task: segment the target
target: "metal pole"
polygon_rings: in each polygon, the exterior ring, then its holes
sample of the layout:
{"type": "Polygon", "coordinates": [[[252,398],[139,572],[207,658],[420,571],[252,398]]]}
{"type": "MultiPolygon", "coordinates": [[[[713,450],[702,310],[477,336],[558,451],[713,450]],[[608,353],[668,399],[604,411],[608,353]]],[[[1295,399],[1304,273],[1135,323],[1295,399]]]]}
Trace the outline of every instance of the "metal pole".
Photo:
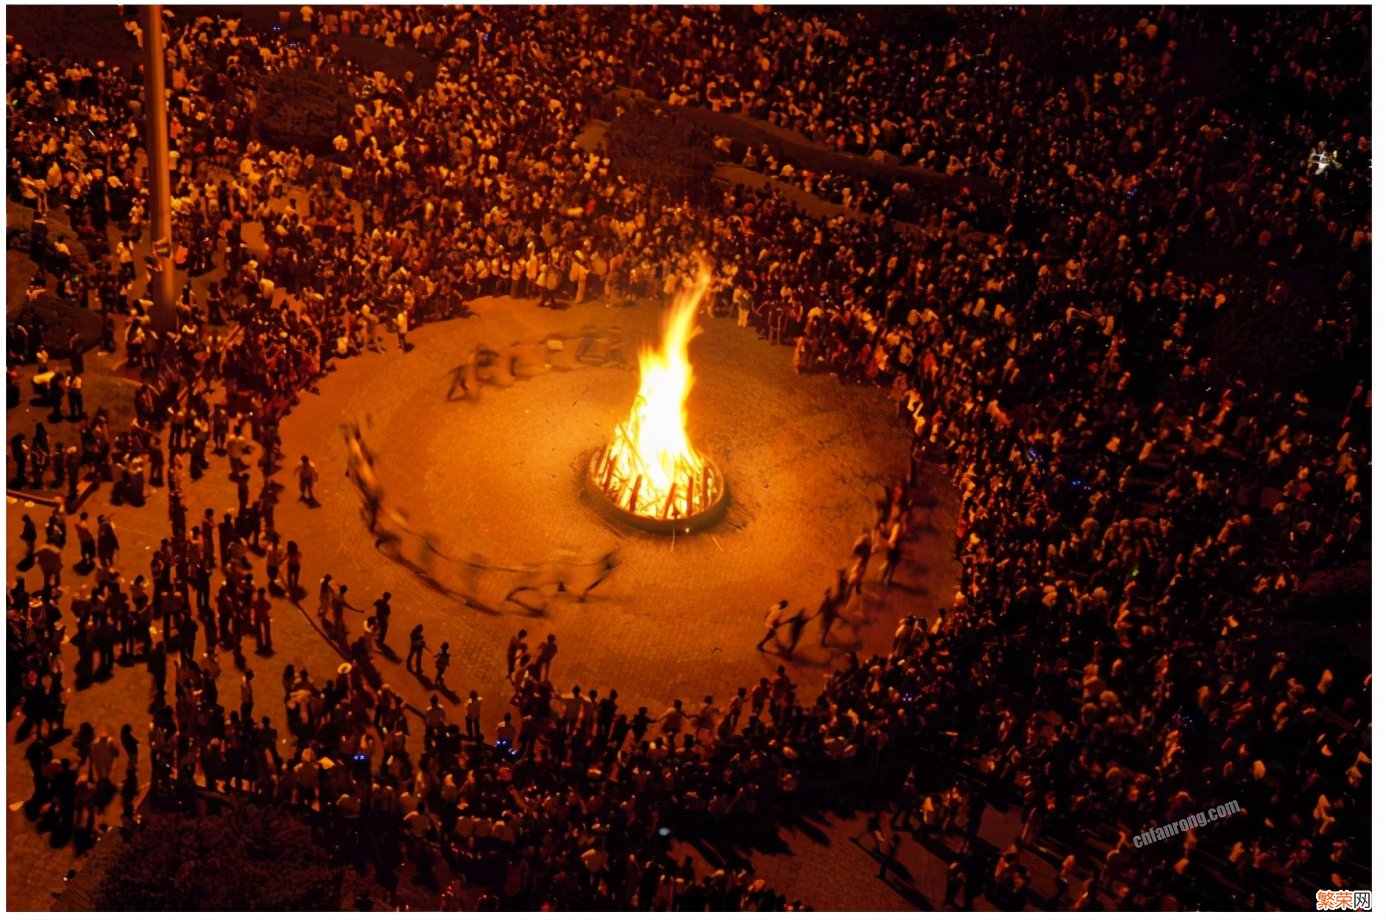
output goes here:
{"type": "Polygon", "coordinates": [[[147,5],[144,10],[146,148],[149,179],[152,247],[151,254],[160,269],[151,276],[152,299],[154,304],[152,319],[156,330],[167,331],[175,326],[176,280],[173,261],[170,166],[162,9],[161,5],[147,5]]]}

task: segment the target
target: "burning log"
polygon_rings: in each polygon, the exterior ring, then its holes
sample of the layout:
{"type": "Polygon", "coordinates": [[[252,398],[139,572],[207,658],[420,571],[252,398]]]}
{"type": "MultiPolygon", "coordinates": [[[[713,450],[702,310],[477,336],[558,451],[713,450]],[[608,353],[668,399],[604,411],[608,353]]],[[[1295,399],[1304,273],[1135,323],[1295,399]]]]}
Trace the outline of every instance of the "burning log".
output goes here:
{"type": "Polygon", "coordinates": [[[693,285],[680,292],[672,309],[665,314],[661,348],[642,347],[640,358],[640,386],[627,417],[616,426],[606,450],[594,456],[588,468],[588,483],[616,508],[652,522],[673,522],[715,509],[720,499],[720,477],[691,445],[686,428],[685,404],[693,383],[693,372],[688,356],[688,345],[698,332],[696,325],[699,307],[711,287],[711,270],[703,264],[693,285]]]}
{"type": "Polygon", "coordinates": [[[615,454],[609,450],[605,456],[605,471],[602,484],[602,491],[610,495],[610,485],[616,464],[615,454]]]}

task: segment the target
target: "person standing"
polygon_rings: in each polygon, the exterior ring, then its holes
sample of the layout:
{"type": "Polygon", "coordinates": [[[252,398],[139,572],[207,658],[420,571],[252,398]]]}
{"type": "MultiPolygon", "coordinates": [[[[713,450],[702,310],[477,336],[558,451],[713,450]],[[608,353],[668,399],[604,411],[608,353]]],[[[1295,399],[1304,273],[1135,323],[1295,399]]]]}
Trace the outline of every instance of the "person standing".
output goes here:
{"type": "Polygon", "coordinates": [[[412,672],[421,672],[423,653],[427,646],[424,634],[424,628],[422,624],[417,624],[410,632],[410,647],[406,662],[406,669],[412,672]]]}
{"type": "Polygon", "coordinates": [[[79,375],[85,372],[83,349],[81,335],[73,328],[68,338],[68,350],[70,366],[73,374],[79,375]]]}
{"type": "Polygon", "coordinates": [[[35,523],[27,513],[22,516],[22,523],[20,536],[21,540],[26,545],[25,559],[30,559],[34,556],[35,552],[37,537],[37,529],[35,523]]]}
{"type": "Polygon", "coordinates": [[[112,739],[108,732],[103,730],[93,742],[90,751],[90,760],[93,778],[99,786],[109,783],[115,761],[120,755],[120,748],[116,741],[112,739]]]}
{"type": "Polygon", "coordinates": [[[256,633],[257,651],[262,652],[272,652],[270,603],[266,595],[266,588],[260,587],[255,599],[251,606],[256,633]]]}
{"type": "Polygon", "coordinates": [[[382,596],[373,602],[377,627],[376,643],[381,647],[385,647],[391,613],[390,603],[391,593],[386,590],[382,596]]]}
{"type": "Polygon", "coordinates": [[[253,670],[246,669],[240,682],[240,713],[242,724],[248,726],[252,724],[252,718],[254,703],[253,679],[255,675],[253,670]]]}
{"type": "Polygon", "coordinates": [[[355,612],[362,612],[362,608],[356,608],[345,599],[348,589],[347,585],[340,585],[337,594],[333,596],[331,606],[332,618],[332,628],[339,637],[346,638],[346,629],[344,617],[344,612],[349,609],[355,612]]]}
{"type": "Polygon", "coordinates": [[[320,618],[325,624],[332,607],[334,594],[331,574],[327,573],[321,578],[319,595],[318,614],[320,618]]]}
{"type": "Polygon", "coordinates": [[[257,499],[256,504],[264,534],[277,540],[279,535],[277,529],[274,516],[275,508],[277,504],[277,488],[270,488],[268,482],[257,499]]]}
{"type": "Polygon", "coordinates": [[[79,514],[79,519],[74,529],[77,537],[79,549],[79,565],[90,566],[95,562],[96,554],[96,540],[90,528],[88,512],[84,511],[79,514]]]}
{"type": "Polygon", "coordinates": [[[80,372],[75,372],[68,378],[66,391],[70,418],[74,420],[82,419],[86,417],[83,398],[83,380],[80,372]]]}
{"type": "Polygon", "coordinates": [[[962,859],[958,858],[949,863],[946,872],[946,881],[944,897],[944,904],[950,907],[958,907],[957,899],[963,891],[967,878],[967,868],[962,859]]]}
{"type": "Polygon", "coordinates": [[[303,555],[296,542],[291,540],[287,545],[285,558],[287,570],[287,579],[286,583],[288,591],[291,597],[299,589],[299,580],[303,555]]]}
{"type": "Polygon", "coordinates": [[[119,549],[119,541],[113,523],[105,514],[98,516],[97,555],[99,563],[104,567],[109,567],[113,565],[115,556],[119,549]]]}
{"type": "Polygon", "coordinates": [[[300,500],[312,503],[316,503],[313,489],[319,475],[317,469],[306,453],[301,458],[301,463],[296,467],[295,472],[298,480],[300,492],[300,500]]]}
{"type": "Polygon", "coordinates": [[[527,647],[525,640],[528,632],[521,628],[517,634],[509,640],[506,651],[507,673],[507,680],[512,677],[521,654],[527,647]]]}
{"type": "Polygon", "coordinates": [[[535,665],[538,678],[545,681],[548,677],[550,668],[558,650],[557,640],[555,634],[549,634],[545,640],[537,647],[535,665]]]}
{"type": "Polygon", "coordinates": [[[127,723],[122,726],[119,738],[121,746],[126,756],[126,770],[127,774],[136,772],[138,768],[139,752],[138,742],[134,736],[132,726],[127,723]]]}
{"type": "Polygon", "coordinates": [[[405,310],[401,309],[397,314],[394,320],[394,324],[399,347],[402,352],[407,351],[408,316],[405,310]]]}
{"type": "Polygon", "coordinates": [[[65,469],[67,481],[67,500],[70,506],[76,504],[78,492],[78,487],[81,477],[81,460],[76,446],[69,446],[66,450],[66,458],[65,469]]]}
{"type": "Polygon", "coordinates": [[[446,686],[444,680],[446,671],[450,664],[449,642],[442,642],[440,651],[435,656],[435,669],[434,685],[439,688],[443,688],[446,686]]]}
{"type": "Polygon", "coordinates": [[[276,589],[287,594],[280,579],[280,570],[285,558],[277,539],[272,539],[266,553],[266,570],[267,586],[273,590],[276,589]]]}
{"type": "Polygon", "coordinates": [[[613,688],[608,696],[602,699],[597,706],[596,727],[596,740],[600,743],[605,743],[611,735],[618,708],[617,699],[617,691],[613,688]]]}
{"type": "Polygon", "coordinates": [[[512,715],[506,711],[502,720],[496,727],[497,745],[507,751],[512,750],[516,740],[517,732],[512,722],[512,715]]]}
{"type": "Polygon", "coordinates": [[[11,439],[11,454],[16,467],[15,485],[22,488],[27,481],[26,476],[27,465],[30,451],[23,433],[16,433],[11,439]]]}
{"type": "Polygon", "coordinates": [[[877,825],[873,834],[880,866],[877,878],[885,881],[887,870],[893,866],[901,844],[901,837],[888,822],[881,821],[879,815],[874,818],[877,825]]]}
{"type": "Polygon", "coordinates": [[[470,690],[465,707],[464,725],[466,736],[478,743],[484,743],[484,739],[480,725],[480,721],[482,713],[482,701],[476,690],[470,690]]]}

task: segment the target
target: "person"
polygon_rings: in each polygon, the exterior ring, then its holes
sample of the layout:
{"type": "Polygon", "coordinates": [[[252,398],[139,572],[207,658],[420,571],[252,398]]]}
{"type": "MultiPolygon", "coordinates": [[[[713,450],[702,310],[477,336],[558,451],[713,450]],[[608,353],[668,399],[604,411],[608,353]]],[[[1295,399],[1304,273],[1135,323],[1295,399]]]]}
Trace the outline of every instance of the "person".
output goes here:
{"type": "Polygon", "coordinates": [[[77,372],[67,379],[67,415],[74,420],[87,418],[87,411],[82,402],[82,374],[77,372]]]}
{"type": "Polygon", "coordinates": [[[445,673],[450,664],[449,642],[442,642],[440,651],[435,656],[435,675],[433,683],[440,688],[445,686],[444,679],[445,673]]]}
{"type": "Polygon", "coordinates": [[[788,644],[786,648],[786,655],[792,658],[805,630],[807,624],[812,618],[807,612],[807,607],[802,607],[789,621],[790,632],[788,644]]]}
{"type": "Polygon", "coordinates": [[[348,602],[346,598],[348,587],[344,584],[338,587],[338,592],[331,598],[332,628],[339,637],[344,639],[346,635],[346,627],[344,616],[345,610],[351,610],[355,612],[363,612],[361,608],[357,608],[348,602]]]}
{"type": "Polygon", "coordinates": [[[285,593],[285,588],[280,579],[280,569],[284,559],[284,555],[277,538],[273,538],[267,550],[265,562],[267,585],[270,589],[285,593]]]}
{"type": "Polygon", "coordinates": [[[948,864],[946,871],[946,880],[944,898],[944,904],[949,907],[958,907],[957,898],[963,892],[967,877],[967,867],[962,858],[956,858],[948,864]]]}
{"type": "Polygon", "coordinates": [[[885,556],[886,560],[882,568],[881,577],[882,584],[889,588],[892,584],[894,575],[902,557],[903,547],[901,541],[897,539],[890,541],[887,545],[885,556]]]}
{"type": "Polygon", "coordinates": [[[328,615],[332,612],[335,593],[335,589],[332,583],[332,577],[330,573],[325,573],[320,581],[318,612],[319,618],[326,624],[328,615]]]}
{"type": "Polygon", "coordinates": [[[512,722],[512,713],[506,712],[503,716],[502,720],[496,727],[497,746],[507,751],[512,751],[518,733],[512,722]]]}
{"type": "Polygon", "coordinates": [[[472,357],[462,364],[458,365],[452,372],[452,381],[445,398],[448,401],[453,401],[454,395],[460,392],[463,398],[473,396],[472,380],[475,370],[474,362],[476,349],[474,348],[472,357]]]}
{"type": "Polygon", "coordinates": [[[554,634],[549,634],[545,640],[537,647],[536,652],[535,666],[537,670],[537,676],[542,680],[548,678],[550,668],[559,648],[554,634]]]}
{"type": "Polygon", "coordinates": [[[296,542],[290,539],[287,544],[285,557],[287,572],[286,586],[291,596],[298,591],[303,555],[296,542]]]}
{"type": "Polygon", "coordinates": [[[89,755],[93,778],[99,786],[103,786],[110,782],[110,778],[115,761],[120,755],[120,747],[107,731],[102,730],[98,736],[92,743],[89,755]]]}
{"type": "Polygon", "coordinates": [[[115,531],[113,522],[107,515],[101,514],[98,518],[97,551],[98,560],[101,566],[108,568],[113,565],[115,556],[119,549],[119,540],[115,531]]]}
{"type": "Polygon", "coordinates": [[[476,690],[470,690],[465,707],[465,733],[468,738],[480,743],[484,743],[480,722],[482,713],[482,700],[476,690]]]}
{"type": "Polygon", "coordinates": [[[671,707],[660,716],[661,732],[666,736],[668,749],[673,750],[675,736],[681,731],[688,716],[684,710],[682,700],[676,699],[671,707]]]}
{"type": "Polygon", "coordinates": [[[132,726],[128,722],[121,727],[119,738],[122,749],[126,757],[126,770],[127,774],[135,773],[138,769],[139,751],[138,741],[134,737],[132,726]]]}
{"type": "Polygon", "coordinates": [[[316,503],[313,489],[319,475],[316,467],[311,461],[308,455],[301,455],[301,462],[295,469],[300,491],[300,500],[310,503],[316,503]]]}
{"type": "Polygon", "coordinates": [[[868,561],[872,553],[872,539],[870,529],[862,531],[860,535],[855,539],[852,549],[852,555],[864,561],[868,561]]]}
{"type": "Polygon", "coordinates": [[[816,615],[822,618],[820,646],[827,647],[832,627],[839,615],[837,601],[834,597],[832,589],[826,589],[823,600],[816,615]]]}
{"type": "Polygon", "coordinates": [[[380,647],[385,648],[391,612],[390,602],[391,593],[387,591],[372,603],[375,611],[374,615],[376,623],[376,642],[380,647]]]}
{"type": "Polygon", "coordinates": [[[24,433],[16,433],[11,439],[11,455],[16,467],[16,473],[14,483],[22,489],[27,483],[26,469],[30,452],[24,433]]]}
{"type": "Polygon", "coordinates": [[[525,639],[528,632],[521,628],[517,634],[510,639],[506,649],[507,679],[510,679],[513,675],[522,650],[526,648],[525,639]]]}
{"type": "Polygon", "coordinates": [[[251,725],[254,706],[254,697],[253,680],[255,675],[252,669],[247,668],[243,673],[240,683],[240,717],[243,725],[251,725]]]}
{"type": "Polygon", "coordinates": [[[648,708],[644,706],[639,706],[635,715],[631,720],[631,730],[636,745],[639,746],[647,732],[649,727],[655,720],[648,713],[648,708]]]}
{"type": "Polygon", "coordinates": [[[45,542],[31,553],[37,564],[43,576],[42,589],[46,595],[59,586],[62,566],[61,549],[51,542],[45,542]]]}
{"type": "Polygon", "coordinates": [[[613,688],[607,696],[598,703],[595,724],[595,736],[597,741],[604,743],[610,738],[618,710],[617,697],[617,691],[613,688]]]}
{"type": "Polygon", "coordinates": [[[45,524],[45,530],[46,538],[61,549],[65,548],[67,537],[67,526],[65,513],[60,505],[53,508],[45,524]]]}
{"type": "Polygon", "coordinates": [[[874,845],[879,863],[878,879],[885,880],[887,871],[893,865],[901,844],[900,836],[889,822],[880,821],[880,815],[876,815],[872,819],[874,823],[873,835],[874,845]]]}
{"type": "Polygon", "coordinates": [[[429,705],[423,714],[423,718],[425,729],[425,749],[431,751],[436,749],[439,740],[443,735],[448,723],[446,710],[441,703],[437,694],[431,694],[429,705]]]}
{"type": "Polygon", "coordinates": [[[701,738],[705,732],[710,736],[715,737],[715,732],[718,725],[718,717],[721,713],[720,709],[715,706],[711,694],[704,697],[703,703],[694,719],[695,731],[695,737],[701,738]]]}
{"type": "Polygon", "coordinates": [[[763,651],[766,643],[777,636],[778,631],[785,623],[787,619],[785,613],[789,604],[788,599],[782,599],[778,604],[770,608],[765,621],[766,633],[756,646],[757,651],[763,651]]]}
{"type": "Polygon", "coordinates": [[[27,514],[23,514],[20,537],[26,548],[25,559],[29,559],[34,556],[37,539],[37,529],[35,524],[31,517],[27,514]]]}
{"type": "Polygon", "coordinates": [[[406,669],[418,673],[422,668],[423,653],[426,648],[426,641],[424,635],[424,628],[422,624],[417,624],[410,632],[410,646],[408,655],[406,659],[406,669]]]}
{"type": "Polygon", "coordinates": [[[251,606],[256,634],[257,651],[264,653],[272,651],[270,603],[266,595],[265,587],[259,587],[255,599],[251,606]]]}
{"type": "Polygon", "coordinates": [[[406,310],[402,309],[395,316],[394,323],[397,336],[398,345],[401,351],[407,351],[407,343],[406,339],[408,328],[408,318],[406,310]]]}

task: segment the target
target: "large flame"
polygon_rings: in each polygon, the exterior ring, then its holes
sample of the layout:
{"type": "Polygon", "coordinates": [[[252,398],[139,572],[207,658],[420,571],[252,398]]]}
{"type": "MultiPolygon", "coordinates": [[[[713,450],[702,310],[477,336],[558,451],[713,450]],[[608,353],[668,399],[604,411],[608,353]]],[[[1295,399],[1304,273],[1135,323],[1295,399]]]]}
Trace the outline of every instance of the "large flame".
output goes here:
{"type": "Polygon", "coordinates": [[[706,509],[715,497],[708,492],[720,488],[720,483],[711,483],[711,469],[690,444],[686,429],[685,403],[694,382],[687,346],[701,330],[695,325],[699,308],[710,287],[711,274],[702,263],[692,286],[678,291],[671,309],[664,314],[663,341],[660,351],[643,344],[640,355],[640,389],[626,421],[618,424],[604,459],[596,471],[603,490],[620,508],[643,516],[662,519],[687,517],[706,509]]]}

